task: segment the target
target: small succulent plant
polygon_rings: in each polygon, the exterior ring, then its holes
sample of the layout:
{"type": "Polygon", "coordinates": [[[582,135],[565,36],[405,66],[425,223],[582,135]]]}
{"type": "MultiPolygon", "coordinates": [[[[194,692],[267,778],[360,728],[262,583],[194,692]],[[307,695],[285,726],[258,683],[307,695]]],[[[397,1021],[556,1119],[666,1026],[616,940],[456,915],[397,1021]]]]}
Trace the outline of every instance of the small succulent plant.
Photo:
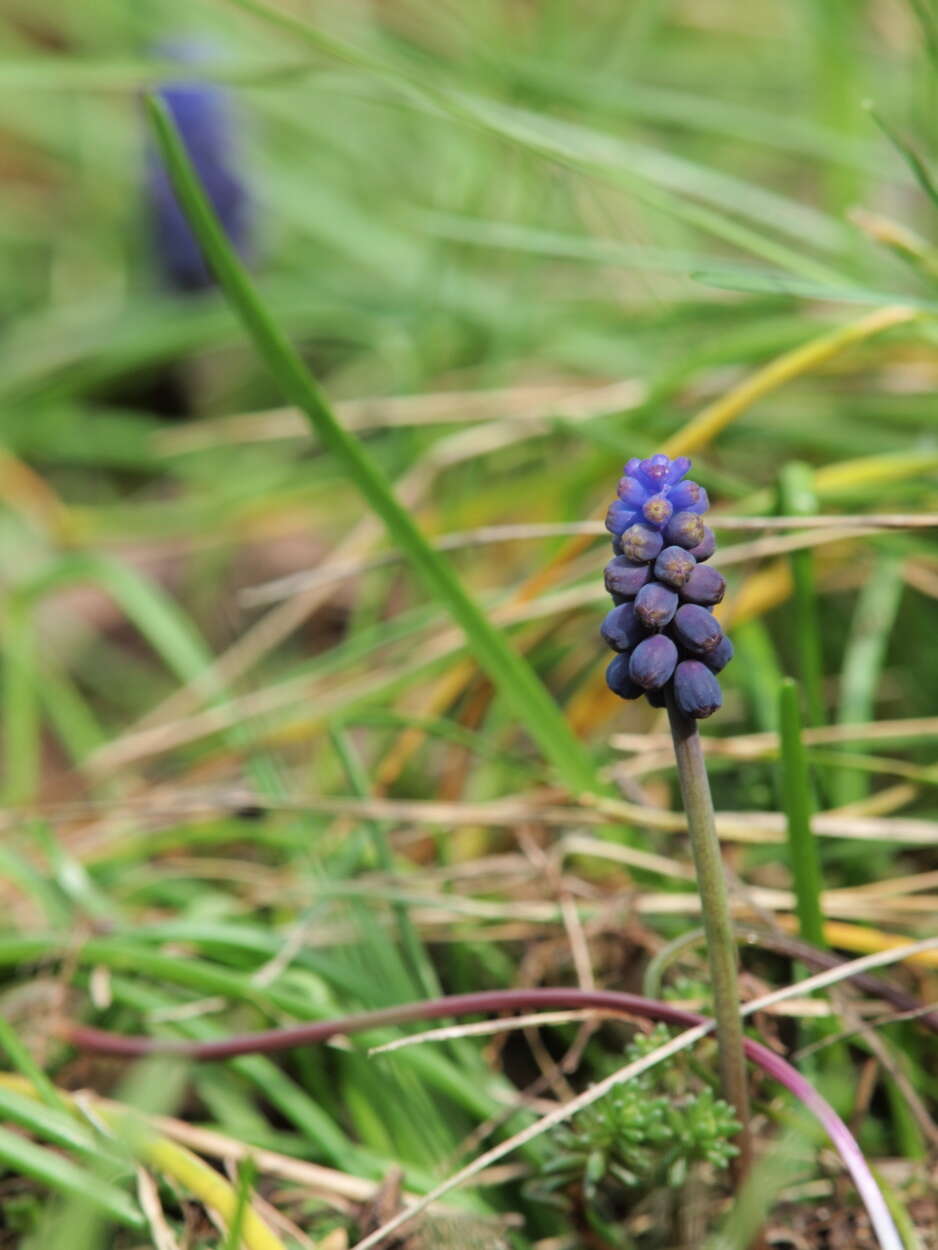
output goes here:
{"type": "MultiPolygon", "coordinates": [[[[544,1166],[535,1193],[547,1199],[561,1191],[579,1190],[584,1201],[602,1206],[615,1203],[617,1193],[646,1194],[660,1184],[680,1189],[693,1165],[705,1163],[722,1170],[738,1152],[730,1140],[739,1127],[731,1108],[706,1085],[694,1089],[689,1067],[683,1062],[669,1061],[618,1086],[555,1133],[555,1153],[544,1166]]],[[[659,1026],[646,1035],[639,1035],[625,1050],[626,1063],[642,1058],[668,1041],[668,1030],[659,1026]]]]}
{"type": "Polygon", "coordinates": [[[705,563],[715,551],[714,535],[702,518],[709,505],[706,489],[685,477],[691,466],[689,458],[658,454],[646,459],[630,458],[618,486],[617,497],[607,510],[606,527],[612,535],[614,557],[605,567],[605,584],[615,604],[602,623],[601,636],[616,653],[605,674],[610,689],[625,700],[646,695],[654,707],[665,706],[669,687],[680,712],[697,720],[709,716],[722,705],[722,693],[716,676],[732,658],[734,648],[711,612],[724,596],[726,582],[718,571],[705,563]]]}

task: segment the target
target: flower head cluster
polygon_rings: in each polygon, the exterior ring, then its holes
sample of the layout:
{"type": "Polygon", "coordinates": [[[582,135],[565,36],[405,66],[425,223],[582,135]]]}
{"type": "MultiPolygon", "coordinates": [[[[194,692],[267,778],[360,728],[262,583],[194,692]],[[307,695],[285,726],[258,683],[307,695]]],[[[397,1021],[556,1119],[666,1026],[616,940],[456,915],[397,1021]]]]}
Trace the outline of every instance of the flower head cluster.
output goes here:
{"type": "Polygon", "coordinates": [[[653,706],[664,706],[669,682],[678,708],[687,716],[704,719],[721,706],[722,697],[717,675],[733,656],[733,648],[712,612],[725,595],[725,579],[706,562],[715,550],[714,534],[701,518],[710,505],[704,488],[684,477],[692,465],[688,458],[658,454],[644,460],[629,459],[606,517],[606,527],[612,535],[615,556],[605,568],[605,584],[615,605],[605,618],[600,633],[616,654],[605,674],[610,689],[624,699],[634,699],[646,694],[653,706]]]}

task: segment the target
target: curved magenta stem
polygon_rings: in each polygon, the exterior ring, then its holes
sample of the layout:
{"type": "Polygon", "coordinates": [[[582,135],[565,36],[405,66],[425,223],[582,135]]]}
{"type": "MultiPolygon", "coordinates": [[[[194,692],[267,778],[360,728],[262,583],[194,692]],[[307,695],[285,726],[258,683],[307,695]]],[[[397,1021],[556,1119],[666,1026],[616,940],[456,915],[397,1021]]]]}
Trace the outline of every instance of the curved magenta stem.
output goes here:
{"type": "MultiPolygon", "coordinates": [[[[121,1035],[78,1025],[67,1025],[64,1038],[78,1048],[112,1056],[136,1057],[157,1053],[178,1055],[201,1061],[227,1058],[250,1053],[270,1053],[325,1041],[333,1037],[395,1024],[463,1015],[511,1011],[596,1008],[685,1027],[711,1023],[707,1018],[665,1002],[621,992],[572,988],[537,988],[488,991],[443,997],[345,1017],[201,1042],[121,1035]]],[[[882,1250],[903,1250],[902,1243],[882,1194],[857,1141],[839,1115],[800,1073],[768,1048],[747,1038],[743,1042],[747,1058],[786,1088],[819,1120],[852,1178],[878,1236],[882,1250]]]]}

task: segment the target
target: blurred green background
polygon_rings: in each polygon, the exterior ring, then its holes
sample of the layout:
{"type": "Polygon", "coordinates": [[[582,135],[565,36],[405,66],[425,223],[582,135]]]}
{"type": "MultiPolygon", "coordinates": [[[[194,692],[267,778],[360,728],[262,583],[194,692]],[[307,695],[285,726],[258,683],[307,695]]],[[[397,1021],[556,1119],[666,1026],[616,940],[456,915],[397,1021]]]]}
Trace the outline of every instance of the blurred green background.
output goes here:
{"type": "MultiPolygon", "coordinates": [[[[841,817],[840,835],[823,840],[829,919],[864,931],[828,939],[848,953],[875,948],[886,932],[926,937],[932,902],[938,558],[931,531],[907,525],[790,548],[743,517],[934,513],[938,496],[936,375],[938,14],[930,0],[547,0],[116,3],[7,0],[0,18],[0,557],[5,936],[0,935],[8,1018],[47,1030],[46,999],[22,998],[30,984],[70,994],[67,1012],[123,1031],[205,1035],[396,1002],[419,993],[581,979],[636,989],[645,957],[697,922],[686,877],[557,849],[584,832],[687,864],[687,846],[675,832],[600,827],[483,672],[337,463],[290,408],[219,292],[172,293],[160,272],[147,202],[145,92],[179,75],[161,48],[186,41],[206,50],[185,76],[224,87],[234,108],[236,162],[252,204],[251,268],[268,312],[289,335],[399,497],[489,618],[506,627],[585,748],[597,787],[658,810],[676,802],[656,712],[615,701],[603,687],[601,536],[572,547],[576,528],[603,515],[624,460],[685,439],[713,503],[730,589],[724,614],[739,656],[722,677],[726,707],[705,733],[733,741],[713,763],[717,807],[769,813],[780,808],[774,748],[745,737],[775,727],[779,677],[801,681],[817,804],[841,817]],[[542,818],[544,800],[570,806],[567,822],[542,818]],[[459,805],[515,801],[508,817],[459,805]]],[[[467,1041],[373,1061],[357,1048],[200,1068],[162,1104],[194,1123],[374,1180],[399,1161],[415,1190],[450,1172],[463,1139],[539,1071],[520,1040],[499,1054],[467,1041]]],[[[10,1194],[0,1245],[46,1246],[76,1211],[60,1171],[28,1173],[7,1142],[10,1194]]],[[[905,1159],[914,1216],[916,1167],[935,1143],[887,1071],[860,1131],[871,1155],[905,1159]]],[[[521,1177],[471,1198],[477,1212],[523,1211],[511,1245],[581,1245],[582,1210],[547,1208],[521,1177]]],[[[782,925],[792,911],[783,845],[730,846],[730,864],[782,925]]],[[[117,1077],[50,1045],[39,1058],[62,1086],[113,1090],[117,1077]]],[[[918,1034],[885,1031],[933,1112],[937,1075],[918,1034]]],[[[280,1203],[311,1245],[340,1217],[304,1192],[280,1203]]],[[[150,1245],[96,1215],[73,1247],[150,1245]]],[[[615,1029],[590,1049],[586,1077],[602,1071],[622,1047],[615,1029]]],[[[633,1230],[635,1247],[693,1243],[669,1207],[676,1242],[633,1230]]],[[[827,1090],[849,1115],[855,1072],[827,1090]]],[[[701,965],[688,953],[689,997],[706,995],[701,965]]],[[[790,965],[765,958],[752,975],[789,978],[790,965]]],[[[201,1224],[186,1245],[223,1245],[201,1224]]],[[[162,1194],[174,1230],[182,1226],[178,1200],[162,1194]]],[[[32,1123],[43,1150],[64,1143],[32,1123]]]]}

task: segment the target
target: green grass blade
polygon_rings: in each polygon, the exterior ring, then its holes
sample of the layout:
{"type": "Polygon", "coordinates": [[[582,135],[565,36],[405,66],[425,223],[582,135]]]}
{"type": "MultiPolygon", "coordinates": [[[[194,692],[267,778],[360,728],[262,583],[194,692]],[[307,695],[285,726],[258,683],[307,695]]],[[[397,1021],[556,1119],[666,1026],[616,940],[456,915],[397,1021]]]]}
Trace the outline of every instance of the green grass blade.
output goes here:
{"type": "Polygon", "coordinates": [[[933,0],[909,0],[910,5],[921,25],[928,53],[931,59],[938,65],[938,13],[933,6],[933,0]]]}
{"type": "Polygon", "coordinates": [[[875,109],[871,109],[871,115],[876,123],[902,156],[916,180],[919,186],[934,208],[938,209],[938,184],[934,175],[913,145],[907,140],[875,109]]]}
{"type": "Polygon", "coordinates": [[[729,628],[738,659],[734,675],[746,694],[751,714],[759,728],[764,731],[777,730],[777,691],[782,676],[771,634],[763,621],[757,618],[729,628]]]}
{"type": "Polygon", "coordinates": [[[0,841],[0,875],[7,884],[32,900],[34,904],[46,918],[50,927],[55,930],[67,928],[71,920],[71,909],[63,898],[56,884],[50,880],[44,865],[37,865],[34,854],[27,852],[27,844],[19,843],[14,846],[7,836],[7,843],[0,841]]]}
{"type": "Polygon", "coordinates": [[[788,852],[795,893],[800,935],[806,942],[824,947],[823,920],[820,899],[822,888],[822,878],[817,846],[811,829],[812,803],[808,766],[801,734],[801,721],[798,683],[786,677],[781,683],[779,695],[779,717],[783,804],[787,823],[788,852]]]}
{"type": "MultiPolygon", "coordinates": [[[[410,915],[407,903],[402,900],[392,902],[392,909],[404,959],[418,992],[430,997],[440,993],[440,988],[410,915]]],[[[372,796],[368,776],[344,728],[335,727],[331,732],[332,743],[340,760],[352,793],[363,799],[372,796]]],[[[391,877],[394,872],[393,855],[385,827],[377,821],[367,819],[364,823],[372,842],[376,859],[381,869],[391,877]]]]}
{"type": "MultiPolygon", "coordinates": [[[[876,691],[889,637],[896,619],[904,585],[901,558],[892,554],[885,554],[876,561],[858,598],[845,651],[840,684],[840,697],[837,719],[841,725],[871,720],[874,708],[876,691]]],[[[841,770],[837,775],[834,796],[838,806],[864,798],[869,788],[867,775],[859,771],[841,770]]]]}
{"type": "Polygon", "coordinates": [[[926,299],[911,294],[815,281],[779,271],[761,270],[753,266],[733,265],[715,265],[693,271],[691,276],[703,285],[725,290],[754,294],[788,295],[814,300],[852,303],[877,307],[898,304],[930,313],[938,313],[938,301],[926,299]]]}
{"type": "Polygon", "coordinates": [[[883,1193],[884,1198],[902,1238],[904,1250],[929,1250],[921,1235],[922,1230],[917,1227],[910,1214],[903,1197],[891,1181],[882,1175],[880,1170],[874,1167],[873,1174],[883,1193]]]}
{"type": "Polygon", "coordinates": [[[15,1124],[51,1144],[84,1155],[94,1156],[100,1152],[101,1142],[94,1138],[86,1126],[82,1125],[68,1109],[57,1110],[14,1089],[0,1085],[0,1116],[6,1122],[15,1124]]]}
{"type": "Polygon", "coordinates": [[[90,1207],[124,1226],[140,1232],[146,1229],[146,1221],[132,1200],[125,1194],[96,1175],[59,1154],[43,1147],[5,1127],[0,1126],[0,1161],[17,1174],[29,1177],[63,1196],[77,1197],[90,1207]]]}
{"type": "Polygon", "coordinates": [[[812,1136],[812,1128],[805,1123],[796,1128],[791,1127],[774,1143],[771,1153],[760,1159],[737,1193],[731,1208],[724,1218],[719,1229],[704,1244],[703,1250],[746,1250],[755,1244],[781,1190],[795,1182],[803,1165],[804,1138],[812,1136]]]}
{"type": "MultiPolygon", "coordinates": [[[[807,25],[813,34],[815,72],[812,76],[816,94],[817,112],[822,123],[849,148],[856,141],[858,128],[862,123],[862,113],[857,107],[857,99],[861,97],[862,89],[858,81],[858,59],[843,54],[861,34],[858,28],[862,19],[858,7],[850,0],[814,0],[807,25]]],[[[821,174],[827,203],[832,215],[842,216],[863,196],[863,182],[856,171],[839,162],[832,161],[824,165],[821,174]]]]}
{"type": "Polygon", "coordinates": [[[47,669],[39,673],[39,693],[43,709],[62,746],[73,763],[79,764],[107,741],[105,732],[99,724],[89,703],[78,690],[68,674],[47,669]]]}
{"type": "Polygon", "coordinates": [[[433,550],[409,514],[397,500],[380,471],[361,444],[340,425],[325,396],[288,340],[274,323],[219,226],[165,107],[152,97],[147,102],[155,133],[181,204],[224,291],[286,397],[304,412],[325,445],[385,524],[393,541],[404,551],[430,591],[445,604],[466,635],[467,642],[479,662],[568,788],[575,792],[599,787],[594,766],[583,745],[576,739],[553,700],[531,668],[490,623],[456,577],[448,561],[433,550]]]}
{"type": "Polygon", "coordinates": [[[803,244],[808,239],[837,250],[840,232],[836,224],[814,210],[809,214],[790,202],[784,205],[783,220],[773,224],[798,238],[802,248],[788,247],[759,229],[744,224],[729,214],[727,206],[732,203],[734,212],[759,222],[777,217],[780,197],[764,198],[750,186],[697,165],[672,160],[670,154],[622,142],[614,136],[543,113],[538,113],[451,86],[448,80],[435,83],[329,35],[290,14],[282,13],[262,0],[233,0],[234,5],[332,57],[394,84],[412,104],[475,126],[547,159],[600,176],[626,188],[649,208],[660,211],[807,279],[821,282],[840,281],[838,272],[806,255],[803,244]],[[792,212],[804,225],[810,220],[808,232],[801,235],[792,219],[792,212]]]}
{"type": "Polygon", "coordinates": [[[159,587],[122,562],[95,553],[77,553],[64,556],[44,570],[24,591],[35,599],[53,590],[82,581],[91,581],[106,590],[123,609],[174,675],[181,681],[195,680],[208,669],[212,661],[211,651],[191,622],[172,599],[159,587]]]}
{"type": "Polygon", "coordinates": [[[236,1206],[228,1228],[224,1243],[224,1250],[240,1250],[246,1212],[249,1206],[251,1191],[256,1174],[256,1165],[250,1156],[240,1162],[237,1172],[236,1197],[236,1206]]]}
{"type": "MultiPolygon", "coordinates": [[[[30,58],[6,59],[0,62],[0,91],[58,93],[80,91],[100,93],[122,93],[158,86],[179,73],[178,63],[170,60],[164,61],[82,57],[80,61],[61,55],[30,58]]],[[[186,68],[187,77],[197,81],[226,83],[243,86],[254,86],[272,82],[282,85],[286,77],[310,72],[315,67],[308,58],[271,61],[244,58],[217,63],[189,64],[186,68]]]]}
{"type": "Polygon", "coordinates": [[[41,759],[41,733],[37,671],[37,642],[31,604],[20,594],[11,594],[8,599],[0,636],[3,664],[3,749],[4,781],[2,789],[4,802],[11,804],[27,802],[34,798],[38,789],[41,759]]]}
{"type": "Polygon", "coordinates": [[[34,1058],[29,1049],[5,1016],[0,1015],[0,1047],[6,1054],[13,1067],[24,1077],[31,1082],[41,1100],[49,1107],[67,1114],[66,1106],[52,1082],[34,1058]]]}
{"type": "MultiPolygon", "coordinates": [[[[814,570],[814,554],[811,548],[791,553],[789,560],[793,583],[793,634],[798,653],[801,682],[803,686],[809,726],[818,727],[825,723],[823,692],[823,668],[821,638],[814,570]]],[[[813,487],[813,473],[808,466],[799,462],[791,462],[783,466],[779,479],[779,494],[782,515],[811,516],[817,513],[817,502],[813,487]]]]}

